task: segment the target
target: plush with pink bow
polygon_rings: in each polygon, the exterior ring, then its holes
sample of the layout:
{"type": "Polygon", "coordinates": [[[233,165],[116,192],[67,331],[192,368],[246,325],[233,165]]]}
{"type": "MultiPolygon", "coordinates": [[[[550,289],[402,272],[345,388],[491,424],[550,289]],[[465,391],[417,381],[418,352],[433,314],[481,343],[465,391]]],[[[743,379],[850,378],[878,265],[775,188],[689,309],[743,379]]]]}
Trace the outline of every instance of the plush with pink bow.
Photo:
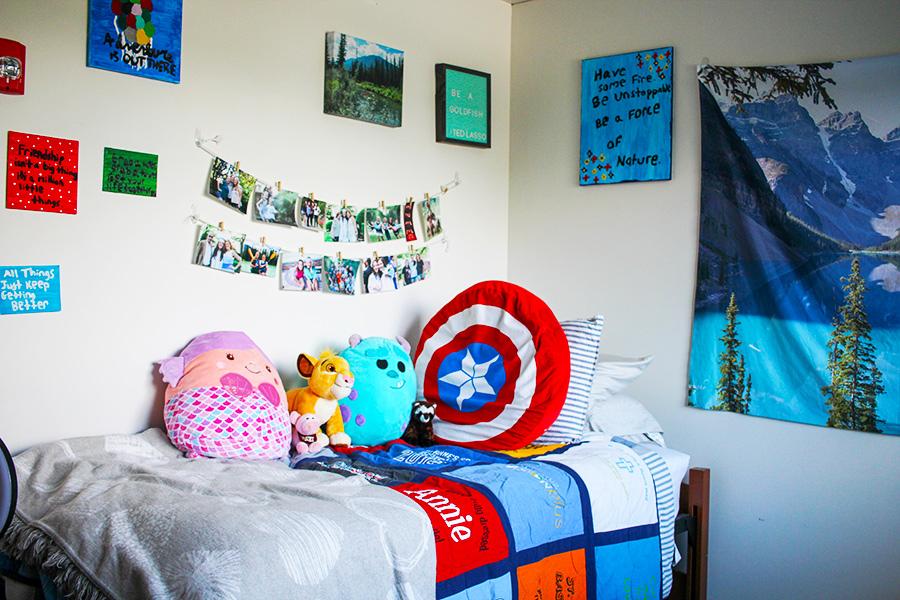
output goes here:
{"type": "Polygon", "coordinates": [[[175,446],[190,458],[202,456],[207,457],[253,459],[281,459],[288,456],[291,439],[291,429],[284,387],[272,363],[248,336],[241,332],[214,332],[198,336],[177,356],[160,361],[160,373],[168,386],[165,396],[164,418],[169,437],[175,446]]]}

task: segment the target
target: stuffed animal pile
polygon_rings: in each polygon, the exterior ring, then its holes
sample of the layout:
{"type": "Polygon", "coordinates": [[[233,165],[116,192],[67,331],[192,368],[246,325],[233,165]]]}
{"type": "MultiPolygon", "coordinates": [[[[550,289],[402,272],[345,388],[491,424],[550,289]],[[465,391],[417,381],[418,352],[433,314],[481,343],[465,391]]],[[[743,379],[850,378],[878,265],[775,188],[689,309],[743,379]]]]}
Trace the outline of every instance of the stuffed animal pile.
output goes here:
{"type": "Polygon", "coordinates": [[[404,437],[408,442],[420,445],[432,445],[431,424],[435,408],[426,401],[416,403],[416,376],[410,356],[410,345],[404,338],[350,337],[348,348],[338,355],[327,351],[316,357],[302,352],[297,359],[297,369],[309,385],[286,392],[273,364],[248,336],[240,332],[212,332],[197,337],[177,356],[160,361],[160,372],[167,386],[164,413],[165,423],[171,442],[189,458],[285,459],[292,449],[298,455],[316,452],[328,446],[379,445],[404,437]]]}

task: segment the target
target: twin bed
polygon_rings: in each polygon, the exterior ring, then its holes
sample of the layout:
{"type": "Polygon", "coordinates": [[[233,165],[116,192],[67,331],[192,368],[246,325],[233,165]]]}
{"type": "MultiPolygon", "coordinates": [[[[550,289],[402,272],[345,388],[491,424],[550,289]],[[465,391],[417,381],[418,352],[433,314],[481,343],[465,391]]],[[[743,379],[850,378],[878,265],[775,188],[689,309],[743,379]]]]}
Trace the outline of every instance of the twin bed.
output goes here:
{"type": "Polygon", "coordinates": [[[184,458],[157,428],[138,434],[72,439],[35,447],[15,457],[20,497],[15,519],[0,544],[8,566],[44,579],[50,596],[90,598],[451,598],[704,598],[708,507],[708,471],[691,469],[687,486],[679,485],[688,470],[688,456],[664,447],[591,433],[579,444],[527,448],[516,452],[477,451],[454,446],[413,447],[401,443],[343,453],[329,450],[289,464],[184,458]],[[675,539],[682,530],[692,538],[686,553],[687,575],[672,570],[676,558],[675,539]]]}
{"type": "MultiPolygon", "coordinates": [[[[669,449],[646,429],[583,433],[604,408],[616,407],[609,396],[624,385],[604,364],[599,353],[602,316],[559,323],[548,307],[530,292],[505,282],[482,282],[460,293],[425,325],[415,356],[416,394],[435,405],[434,437],[440,443],[422,448],[398,441],[379,446],[333,447],[281,461],[203,452],[224,458],[188,458],[157,428],[138,434],[64,440],[31,448],[14,459],[19,481],[19,505],[10,528],[0,540],[0,568],[7,574],[37,578],[49,597],[214,599],[515,600],[705,598],[709,472],[690,468],[688,455],[669,449]]],[[[196,433],[204,448],[215,450],[222,444],[252,447],[236,430],[263,426],[262,419],[232,429],[227,412],[205,415],[203,422],[224,423],[196,433]]],[[[220,370],[240,352],[206,344],[202,350],[220,370]]],[[[213,395],[240,414],[247,401],[224,383],[213,395]]],[[[361,401],[398,402],[395,397],[361,396],[344,407],[359,413],[361,401]]],[[[397,363],[412,372],[412,361],[397,363]]]]}

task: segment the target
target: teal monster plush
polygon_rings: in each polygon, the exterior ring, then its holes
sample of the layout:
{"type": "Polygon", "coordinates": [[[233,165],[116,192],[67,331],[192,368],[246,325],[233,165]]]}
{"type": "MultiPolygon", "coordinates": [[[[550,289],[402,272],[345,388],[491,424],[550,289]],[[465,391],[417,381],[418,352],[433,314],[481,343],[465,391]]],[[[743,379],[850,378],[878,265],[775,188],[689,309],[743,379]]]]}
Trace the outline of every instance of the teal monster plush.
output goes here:
{"type": "Polygon", "coordinates": [[[416,394],[416,377],[410,353],[410,344],[403,338],[398,336],[395,340],[378,337],[363,338],[354,334],[349,340],[350,346],[339,354],[348,362],[355,377],[354,389],[356,397],[340,400],[340,408],[343,418],[345,431],[353,441],[354,445],[376,445],[401,438],[408,424],[416,394]]]}

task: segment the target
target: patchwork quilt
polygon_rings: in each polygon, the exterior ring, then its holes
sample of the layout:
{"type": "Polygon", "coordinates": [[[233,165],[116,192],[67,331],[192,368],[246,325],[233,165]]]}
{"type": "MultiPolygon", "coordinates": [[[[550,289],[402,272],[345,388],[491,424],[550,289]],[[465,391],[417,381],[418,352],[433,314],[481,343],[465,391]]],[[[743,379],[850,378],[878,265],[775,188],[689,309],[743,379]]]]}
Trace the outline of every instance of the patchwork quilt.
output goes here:
{"type": "Polygon", "coordinates": [[[454,600],[511,599],[651,599],[669,596],[674,553],[675,485],[665,461],[651,446],[637,445],[618,437],[569,445],[533,447],[510,453],[471,450],[454,446],[412,447],[402,443],[294,459],[294,468],[365,477],[370,483],[389,488],[415,502],[429,519],[434,533],[436,557],[436,598],[454,600]]]}

